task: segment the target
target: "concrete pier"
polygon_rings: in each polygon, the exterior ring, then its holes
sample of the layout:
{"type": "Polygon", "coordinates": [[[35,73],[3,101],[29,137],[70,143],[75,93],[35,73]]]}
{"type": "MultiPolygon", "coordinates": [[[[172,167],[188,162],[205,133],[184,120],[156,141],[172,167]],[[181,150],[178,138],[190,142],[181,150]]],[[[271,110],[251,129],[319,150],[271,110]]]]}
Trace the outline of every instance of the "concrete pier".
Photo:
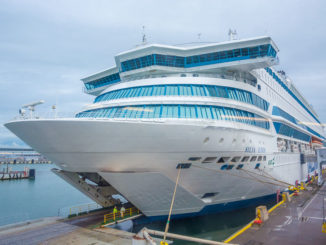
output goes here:
{"type": "Polygon", "coordinates": [[[0,228],[0,245],[9,245],[22,244],[26,245],[43,244],[111,244],[132,245],[131,237],[135,234],[108,228],[92,229],[95,224],[99,225],[103,220],[103,216],[108,210],[104,210],[87,215],[69,219],[52,218],[46,218],[34,221],[20,223],[0,228]]]}
{"type": "MultiPolygon", "coordinates": [[[[265,244],[276,244],[289,245],[296,244],[300,245],[307,244],[322,245],[326,244],[326,233],[322,233],[323,211],[323,203],[326,193],[326,185],[319,187],[316,185],[309,185],[306,190],[301,190],[299,196],[293,196],[291,202],[286,202],[277,207],[269,215],[269,219],[260,226],[255,224],[240,235],[228,242],[233,244],[254,245],[265,244]]],[[[110,228],[98,228],[103,221],[103,216],[109,212],[108,210],[102,210],[68,219],[53,218],[46,218],[35,221],[26,222],[5,227],[0,227],[0,245],[9,244],[104,244],[112,244],[131,245],[135,234],[110,228]]],[[[183,236],[174,234],[178,239],[183,236]]],[[[210,244],[218,244],[216,240],[210,244]]]]}
{"type": "Polygon", "coordinates": [[[274,210],[270,215],[269,219],[259,227],[260,226],[253,226],[237,237],[229,242],[239,244],[250,244],[254,245],[256,244],[273,245],[278,244],[287,245],[291,245],[295,244],[300,245],[312,244],[317,245],[326,245],[326,233],[322,233],[323,213],[323,203],[326,193],[326,187],[325,183],[322,187],[312,186],[308,187],[309,190],[301,191],[299,196],[293,197],[291,202],[287,202],[274,210]]]}

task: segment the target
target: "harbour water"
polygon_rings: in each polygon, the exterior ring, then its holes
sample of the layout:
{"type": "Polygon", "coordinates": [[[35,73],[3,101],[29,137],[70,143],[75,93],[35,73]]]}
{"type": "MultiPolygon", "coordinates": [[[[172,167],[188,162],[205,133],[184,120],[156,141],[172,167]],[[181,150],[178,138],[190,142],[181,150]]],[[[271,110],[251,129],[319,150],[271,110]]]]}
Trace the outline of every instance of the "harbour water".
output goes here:
{"type": "MultiPolygon", "coordinates": [[[[0,181],[0,226],[12,223],[29,220],[58,215],[58,210],[67,207],[79,205],[93,202],[89,198],[62,180],[49,170],[56,166],[52,164],[41,164],[25,165],[22,164],[18,165],[10,165],[13,170],[20,170],[27,166],[27,167],[36,169],[36,176],[35,180],[22,180],[0,181]]],[[[174,220],[171,221],[169,232],[174,233],[193,236],[213,240],[220,241],[226,238],[245,224],[252,220],[255,215],[255,206],[234,211],[205,216],[174,220]]],[[[147,228],[164,231],[165,226],[165,222],[154,222],[138,225],[134,225],[130,231],[137,232],[146,225],[147,228]]],[[[265,200],[265,204],[269,206],[274,205],[275,199],[265,200]]],[[[178,245],[190,244],[181,241],[176,241],[173,243],[178,245]]],[[[0,167],[3,168],[6,166],[2,165],[0,167]]]]}
{"type": "MultiPolygon", "coordinates": [[[[21,221],[37,219],[44,217],[57,216],[60,208],[79,205],[87,203],[92,203],[93,201],[61,179],[53,173],[50,170],[56,166],[53,164],[20,164],[12,165],[9,166],[14,170],[23,170],[25,166],[27,167],[36,169],[36,176],[35,180],[21,179],[23,180],[10,180],[0,181],[0,226],[21,221]]],[[[0,165],[1,170],[7,166],[5,165],[0,165]]]]}
{"type": "MultiPolygon", "coordinates": [[[[258,204],[250,207],[232,211],[208,215],[204,216],[181,219],[176,220],[172,220],[169,227],[169,232],[179,234],[185,235],[211,240],[218,241],[222,241],[251,221],[255,216],[255,209],[258,204]]],[[[156,222],[145,225],[147,228],[155,230],[164,231],[166,223],[165,221],[163,222],[156,222]]],[[[275,198],[271,198],[259,203],[264,204],[271,208],[275,203],[275,198]]],[[[186,241],[176,240],[172,244],[177,245],[196,244],[186,241]]],[[[133,227],[133,232],[138,232],[144,225],[137,225],[133,227]]]]}

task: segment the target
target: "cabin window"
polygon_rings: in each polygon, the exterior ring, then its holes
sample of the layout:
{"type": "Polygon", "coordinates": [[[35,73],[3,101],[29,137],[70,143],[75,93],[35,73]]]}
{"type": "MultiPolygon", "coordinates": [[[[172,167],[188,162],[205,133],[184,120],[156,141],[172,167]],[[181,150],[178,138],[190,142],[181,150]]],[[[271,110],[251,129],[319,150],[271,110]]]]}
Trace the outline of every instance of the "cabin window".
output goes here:
{"type": "Polygon", "coordinates": [[[241,162],[247,162],[248,161],[250,157],[248,156],[246,156],[242,158],[241,162]]]}
{"type": "Polygon", "coordinates": [[[187,160],[192,161],[197,161],[201,159],[201,157],[191,157],[187,160]]]}
{"type": "Polygon", "coordinates": [[[214,161],[218,158],[216,157],[208,157],[204,159],[202,163],[209,163],[214,161]]]}
{"type": "Polygon", "coordinates": [[[236,162],[240,161],[240,158],[242,157],[233,157],[231,161],[232,162],[236,162]]]}

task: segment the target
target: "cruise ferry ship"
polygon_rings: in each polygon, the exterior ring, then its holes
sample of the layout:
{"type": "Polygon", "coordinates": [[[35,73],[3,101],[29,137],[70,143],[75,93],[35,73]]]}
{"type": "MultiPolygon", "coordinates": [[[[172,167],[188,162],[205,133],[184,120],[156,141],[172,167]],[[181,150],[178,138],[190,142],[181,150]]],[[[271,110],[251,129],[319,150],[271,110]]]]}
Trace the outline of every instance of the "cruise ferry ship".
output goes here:
{"type": "Polygon", "coordinates": [[[162,217],[168,214],[178,172],[180,167],[180,177],[172,213],[176,217],[222,211],[233,208],[241,207],[282,190],[315,174],[316,163],[309,158],[315,150],[323,145],[325,138],[323,128],[315,111],[298,91],[289,77],[283,72],[273,68],[279,61],[277,56],[279,49],[269,36],[218,43],[168,46],[156,44],[144,44],[115,56],[116,66],[82,79],[85,93],[95,96],[94,101],[72,118],[43,119],[39,118],[20,118],[4,125],[29,145],[55,163],[60,168],[53,171],[78,189],[103,206],[109,206],[115,203],[114,194],[120,194],[138,208],[148,217],[162,217]]]}

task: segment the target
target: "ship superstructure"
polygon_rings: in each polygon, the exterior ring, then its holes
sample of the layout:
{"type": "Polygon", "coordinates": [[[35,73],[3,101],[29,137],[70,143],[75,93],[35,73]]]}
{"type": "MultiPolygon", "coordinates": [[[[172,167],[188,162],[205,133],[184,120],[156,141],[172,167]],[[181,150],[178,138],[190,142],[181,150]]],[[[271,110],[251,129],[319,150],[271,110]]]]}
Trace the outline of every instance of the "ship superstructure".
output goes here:
{"type": "Polygon", "coordinates": [[[302,160],[304,155],[313,155],[315,149],[321,146],[325,140],[323,129],[316,113],[299,92],[284,72],[272,68],[279,62],[277,56],[278,48],[269,36],[242,40],[236,40],[220,43],[173,46],[153,44],[141,45],[115,57],[116,66],[83,79],[86,93],[96,96],[94,102],[76,114],[76,118],[39,119],[17,120],[5,125],[28,144],[54,162],[62,169],[55,172],[103,206],[114,204],[112,194],[120,194],[132,203],[146,215],[154,217],[167,215],[177,174],[177,168],[182,164],[181,176],[173,210],[174,215],[191,215],[223,210],[245,205],[259,198],[270,195],[290,184],[306,179],[315,169],[315,164],[302,160]]]}

